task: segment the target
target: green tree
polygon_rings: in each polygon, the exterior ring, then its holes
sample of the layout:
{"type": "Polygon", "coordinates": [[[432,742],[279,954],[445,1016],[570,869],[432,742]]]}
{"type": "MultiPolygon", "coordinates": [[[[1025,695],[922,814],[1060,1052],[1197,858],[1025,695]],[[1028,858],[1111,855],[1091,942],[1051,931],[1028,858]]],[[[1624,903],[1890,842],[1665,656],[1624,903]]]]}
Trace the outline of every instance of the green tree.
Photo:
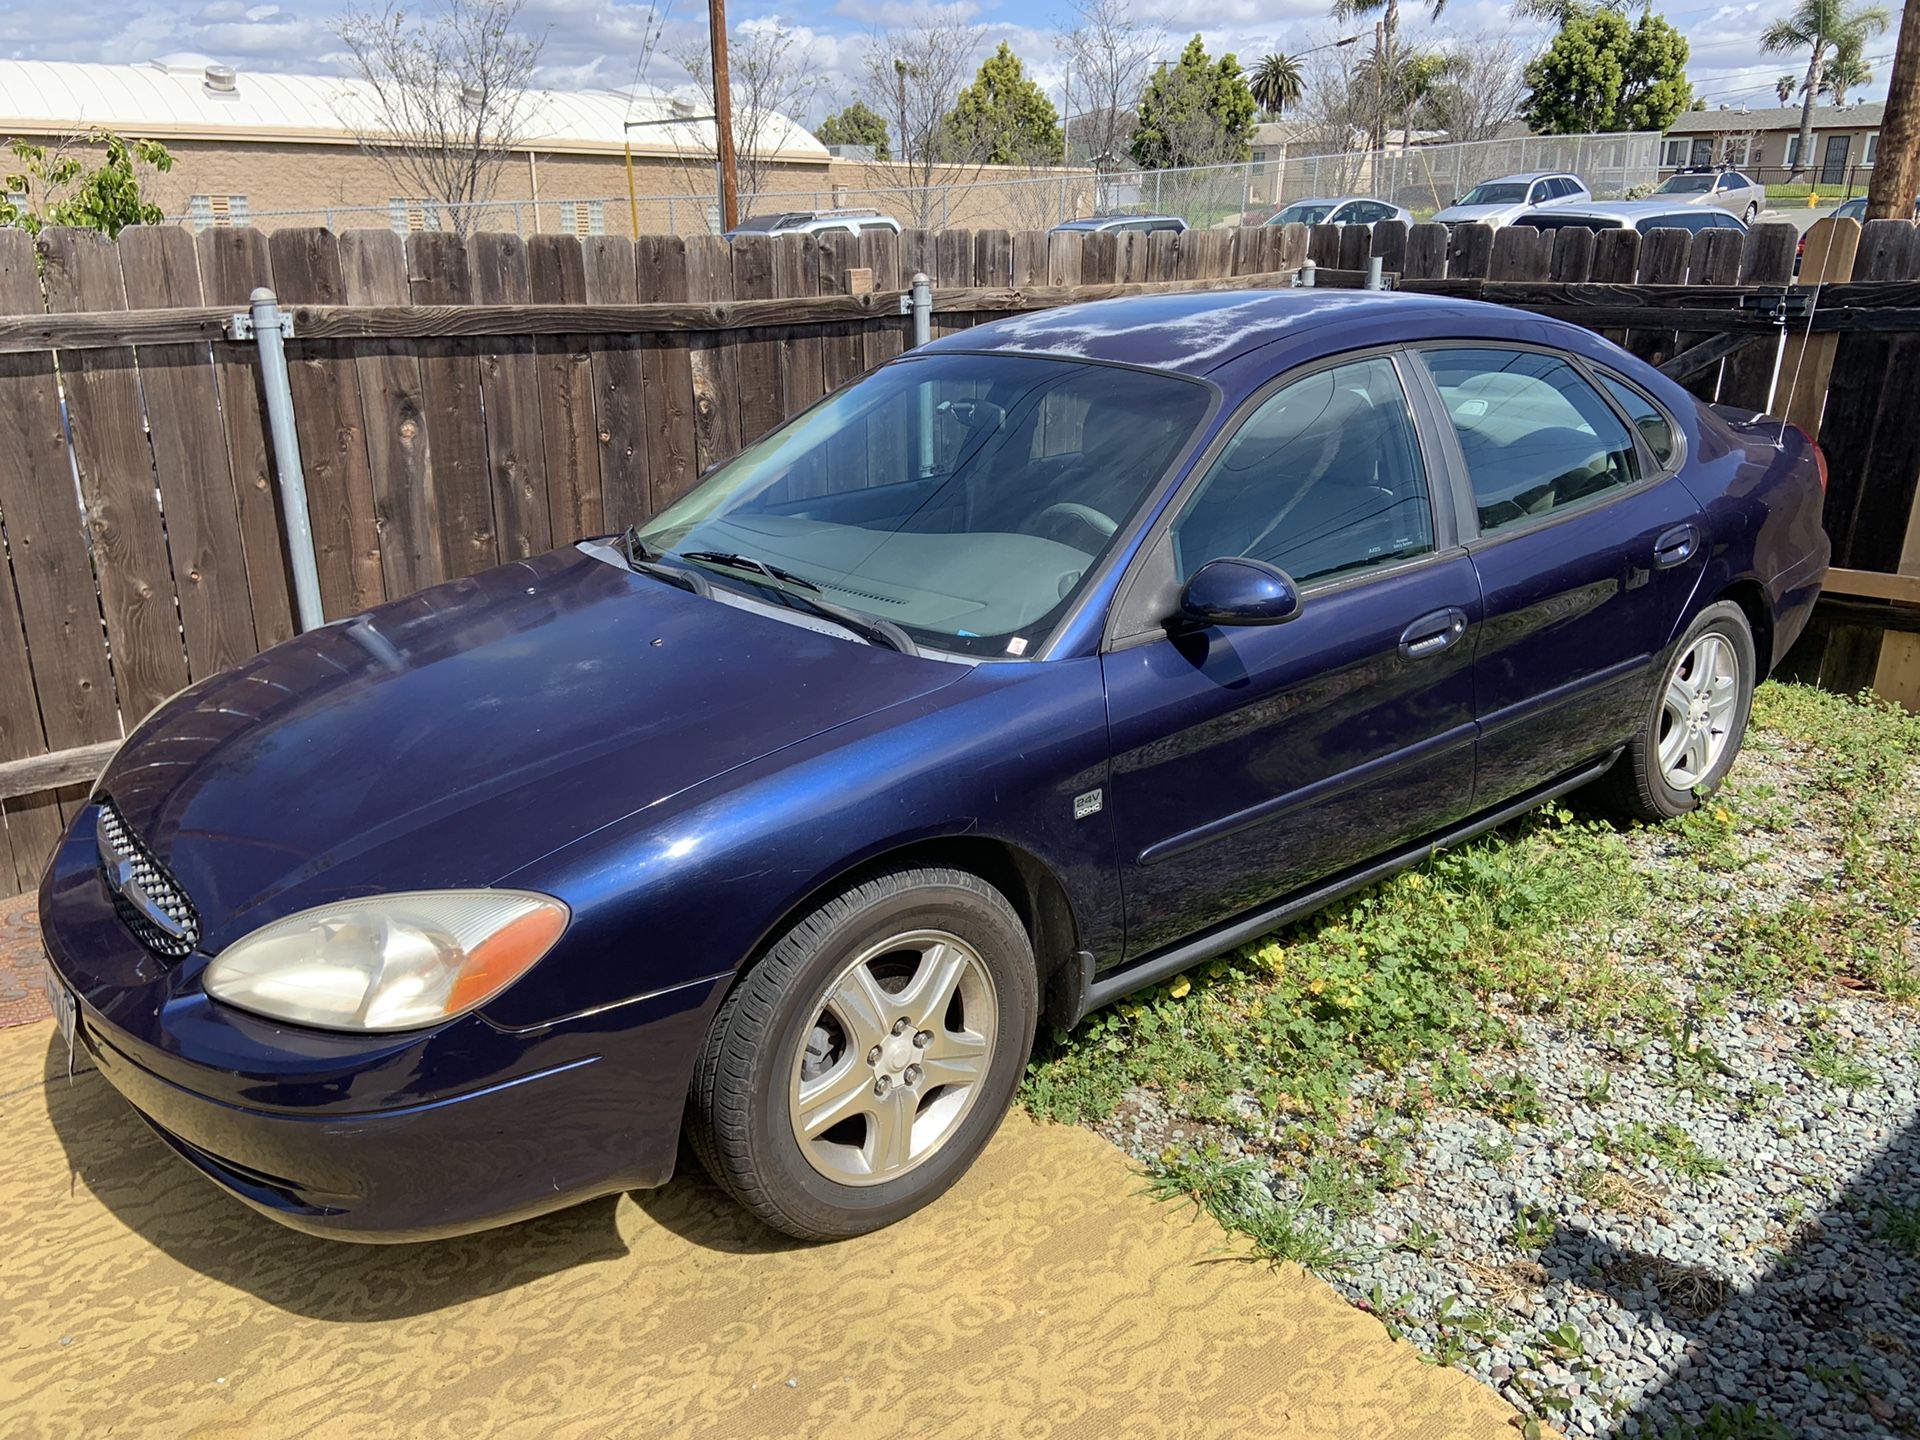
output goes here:
{"type": "Polygon", "coordinates": [[[1872,84],[1875,78],[1862,53],[1865,38],[1854,35],[1837,45],[1832,59],[1825,65],[1821,88],[1834,105],[1845,105],[1849,90],[1872,84]]]}
{"type": "Polygon", "coordinates": [[[1213,62],[1197,34],[1173,66],[1163,63],[1154,70],[1140,102],[1130,149],[1135,162],[1146,168],[1168,168],[1245,161],[1248,157],[1258,105],[1235,56],[1230,53],[1213,62]]]}
{"type": "Polygon", "coordinates": [[[1790,101],[1798,82],[1797,77],[1791,74],[1784,74],[1776,78],[1775,88],[1777,98],[1782,107],[1790,101]]]}
{"type": "Polygon", "coordinates": [[[948,143],[955,156],[1000,165],[1058,164],[1064,155],[1064,143],[1057,112],[1038,84],[1026,75],[1023,64],[1004,41],[980,67],[974,82],[961,91],[947,122],[948,143]]]}
{"type": "Polygon", "coordinates": [[[1685,38],[1662,16],[1646,12],[1633,24],[1613,8],[1579,9],[1566,20],[1545,52],[1526,69],[1530,91],[1523,115],[1536,133],[1570,134],[1638,130],[1664,130],[1691,103],[1691,87],[1685,72],[1690,49],[1685,38]]]}
{"type": "Polygon", "coordinates": [[[891,158],[887,121],[863,102],[856,100],[837,112],[826,117],[815,132],[818,139],[825,145],[849,145],[870,147],[876,159],[884,161],[891,158]]]}
{"type": "Polygon", "coordinates": [[[1251,73],[1250,90],[1261,110],[1268,115],[1278,115],[1301,101],[1304,93],[1304,77],[1296,58],[1280,53],[1272,53],[1259,60],[1251,73]]]}
{"type": "MultiPolygon", "coordinates": [[[[1850,6],[1846,0],[1800,0],[1791,14],[1769,26],[1761,36],[1761,51],[1767,54],[1786,54],[1806,49],[1809,59],[1802,86],[1802,111],[1793,174],[1797,175],[1809,168],[1813,144],[1813,110],[1822,88],[1829,50],[1851,55],[1857,66],[1866,40],[1884,32],[1890,24],[1886,10],[1878,6],[1850,6]]],[[[1855,76],[1850,84],[1866,83],[1855,76]]]]}
{"type": "Polygon", "coordinates": [[[115,237],[128,224],[159,224],[165,217],[159,206],[146,200],[141,192],[141,166],[160,173],[171,170],[174,158],[161,143],[140,139],[128,140],[110,131],[95,130],[51,148],[23,140],[11,140],[6,147],[17,167],[0,177],[0,225],[15,226],[36,233],[47,225],[87,228],[115,237]],[[103,153],[96,164],[90,154],[74,152],[79,147],[100,147],[103,153]]]}

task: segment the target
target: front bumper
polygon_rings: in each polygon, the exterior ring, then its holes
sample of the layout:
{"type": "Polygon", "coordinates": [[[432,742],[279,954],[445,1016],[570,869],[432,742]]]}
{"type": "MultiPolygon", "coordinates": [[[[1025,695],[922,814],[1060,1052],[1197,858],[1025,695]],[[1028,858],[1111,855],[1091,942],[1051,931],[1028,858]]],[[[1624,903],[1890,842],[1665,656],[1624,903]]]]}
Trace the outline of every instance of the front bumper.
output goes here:
{"type": "Polygon", "coordinates": [[[589,1017],[526,1031],[508,1031],[470,1015],[422,1036],[340,1036],[282,1026],[211,1003],[194,982],[205,956],[168,966],[135,941],[118,917],[96,860],[90,809],[82,813],[49,866],[39,897],[43,936],[55,972],[77,997],[79,1039],[107,1079],[178,1154],[235,1197],[299,1231],[361,1241],[420,1241],[489,1228],[608,1193],[659,1185],[671,1176],[692,1059],[718,991],[713,979],[642,997],[589,1017]]]}

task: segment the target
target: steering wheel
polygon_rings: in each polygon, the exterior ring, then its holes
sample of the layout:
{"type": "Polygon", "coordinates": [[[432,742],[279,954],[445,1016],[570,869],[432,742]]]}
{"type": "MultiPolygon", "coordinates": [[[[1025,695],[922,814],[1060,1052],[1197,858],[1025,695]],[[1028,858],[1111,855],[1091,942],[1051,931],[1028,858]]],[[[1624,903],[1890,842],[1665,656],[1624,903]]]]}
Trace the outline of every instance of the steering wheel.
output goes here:
{"type": "Polygon", "coordinates": [[[1094,533],[1096,549],[1116,532],[1117,520],[1090,506],[1075,502],[1057,502],[1046,507],[1036,518],[1036,529],[1064,543],[1072,543],[1061,536],[1062,531],[1071,533],[1075,526],[1082,526],[1094,533]]]}

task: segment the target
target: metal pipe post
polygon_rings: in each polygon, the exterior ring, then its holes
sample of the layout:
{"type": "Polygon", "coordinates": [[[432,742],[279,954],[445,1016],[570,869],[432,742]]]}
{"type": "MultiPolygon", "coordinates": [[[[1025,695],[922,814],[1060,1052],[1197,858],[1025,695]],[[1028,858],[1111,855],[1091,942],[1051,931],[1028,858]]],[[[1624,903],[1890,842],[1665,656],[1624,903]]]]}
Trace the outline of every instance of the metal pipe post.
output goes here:
{"type": "Polygon", "coordinates": [[[932,296],[932,285],[929,277],[924,272],[917,272],[911,277],[910,286],[909,305],[913,321],[913,343],[916,348],[927,344],[931,337],[930,331],[932,296]]]}
{"type": "Polygon", "coordinates": [[[299,628],[304,632],[325,624],[305,484],[295,425],[284,344],[289,325],[271,288],[259,287],[250,295],[251,331],[258,350],[262,386],[284,520],[299,628]]]}
{"type": "Polygon", "coordinates": [[[1366,288],[1370,290],[1384,290],[1383,256],[1370,256],[1367,271],[1366,288]]]}

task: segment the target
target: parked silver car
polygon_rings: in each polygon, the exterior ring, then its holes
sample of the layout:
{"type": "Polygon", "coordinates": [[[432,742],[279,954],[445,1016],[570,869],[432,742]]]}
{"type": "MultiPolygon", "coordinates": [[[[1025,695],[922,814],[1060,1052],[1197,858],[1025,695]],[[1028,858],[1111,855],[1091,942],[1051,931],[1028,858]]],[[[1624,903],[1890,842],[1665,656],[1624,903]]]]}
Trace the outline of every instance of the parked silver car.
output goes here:
{"type": "Polygon", "coordinates": [[[1187,221],[1181,217],[1159,214],[1116,213],[1072,219],[1053,226],[1049,233],[1078,232],[1118,232],[1151,233],[1161,231],[1184,233],[1189,227],[1187,221]]]}
{"type": "Polygon", "coordinates": [[[875,209],[861,208],[794,212],[777,212],[744,218],[734,229],[726,232],[727,238],[760,234],[818,234],[832,232],[858,234],[870,231],[883,231],[897,235],[902,228],[898,220],[875,209]]]}
{"type": "Polygon", "coordinates": [[[1713,207],[1737,216],[1750,225],[1767,204],[1764,186],[1741,172],[1696,166],[1671,175],[1657,187],[1650,198],[1666,203],[1713,207]]]}
{"type": "Polygon", "coordinates": [[[1478,222],[1497,227],[1512,222],[1523,211],[1541,206],[1586,201],[1592,198],[1587,186],[1576,176],[1563,172],[1535,172],[1508,176],[1481,182],[1433,217],[1437,222],[1450,224],[1478,222]]]}
{"type": "Polygon", "coordinates": [[[1549,231],[1579,226],[1590,230],[1631,229],[1644,232],[1658,228],[1679,228],[1698,234],[1711,229],[1746,230],[1746,225],[1733,215],[1715,208],[1688,208],[1674,202],[1650,199],[1637,201],[1593,202],[1523,212],[1512,223],[1549,231]]]}
{"type": "Polygon", "coordinates": [[[1266,225],[1304,224],[1365,225],[1397,220],[1410,226],[1415,219],[1408,210],[1391,203],[1367,197],[1336,197],[1332,198],[1305,198],[1291,203],[1267,220],[1266,225]]]}

